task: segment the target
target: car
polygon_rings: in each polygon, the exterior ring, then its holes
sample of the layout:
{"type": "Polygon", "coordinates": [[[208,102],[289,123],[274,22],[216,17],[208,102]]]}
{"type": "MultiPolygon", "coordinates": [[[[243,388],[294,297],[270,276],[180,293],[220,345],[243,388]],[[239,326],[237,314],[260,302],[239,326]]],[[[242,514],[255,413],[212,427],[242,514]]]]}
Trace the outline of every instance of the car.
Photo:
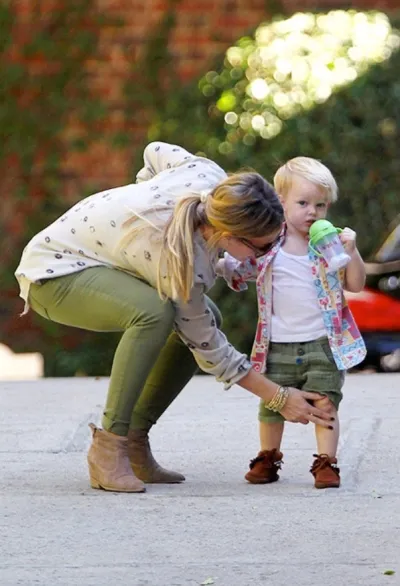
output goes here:
{"type": "Polygon", "coordinates": [[[400,372],[400,213],[389,227],[388,233],[383,242],[373,256],[371,261],[365,262],[366,274],[366,285],[361,293],[346,293],[347,301],[367,346],[367,355],[361,367],[372,367],[381,372],[400,372]]]}

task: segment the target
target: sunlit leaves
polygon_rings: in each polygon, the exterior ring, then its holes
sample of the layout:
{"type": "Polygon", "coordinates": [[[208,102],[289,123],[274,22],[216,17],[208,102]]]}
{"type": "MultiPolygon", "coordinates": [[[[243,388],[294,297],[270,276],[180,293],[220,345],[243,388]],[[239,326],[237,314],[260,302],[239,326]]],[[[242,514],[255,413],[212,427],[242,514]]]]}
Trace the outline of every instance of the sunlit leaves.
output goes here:
{"type": "Polygon", "coordinates": [[[327,101],[336,91],[353,82],[373,65],[387,60],[400,46],[400,34],[391,25],[386,15],[379,12],[362,12],[337,10],[324,14],[298,13],[287,19],[281,19],[259,26],[253,38],[245,37],[227,50],[222,71],[209,71],[199,83],[200,90],[208,98],[215,100],[215,111],[225,121],[226,139],[219,147],[221,154],[228,153],[233,145],[240,141],[250,146],[258,136],[264,139],[272,139],[282,131],[285,121],[327,101]]]}

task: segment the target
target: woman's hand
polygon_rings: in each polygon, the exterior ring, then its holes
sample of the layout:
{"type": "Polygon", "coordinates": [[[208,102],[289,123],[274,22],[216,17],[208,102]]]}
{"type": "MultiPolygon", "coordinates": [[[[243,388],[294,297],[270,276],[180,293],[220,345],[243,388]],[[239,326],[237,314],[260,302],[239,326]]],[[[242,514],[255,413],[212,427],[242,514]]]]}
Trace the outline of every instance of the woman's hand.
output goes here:
{"type": "MultiPolygon", "coordinates": [[[[331,428],[332,415],[323,409],[314,407],[310,402],[325,398],[317,393],[302,391],[289,386],[289,395],[285,404],[280,412],[285,419],[291,422],[298,422],[304,424],[312,422],[327,428],[331,428]]],[[[267,404],[273,399],[279,387],[267,378],[253,369],[250,369],[238,382],[237,384],[259,397],[267,404]]]]}
{"type": "Polygon", "coordinates": [[[315,407],[307,401],[313,401],[325,398],[317,393],[311,392],[301,391],[293,387],[289,387],[289,395],[284,407],[280,412],[283,417],[288,421],[293,422],[298,422],[303,424],[307,424],[310,422],[326,427],[331,427],[329,422],[331,419],[331,415],[323,410],[315,407]]]}

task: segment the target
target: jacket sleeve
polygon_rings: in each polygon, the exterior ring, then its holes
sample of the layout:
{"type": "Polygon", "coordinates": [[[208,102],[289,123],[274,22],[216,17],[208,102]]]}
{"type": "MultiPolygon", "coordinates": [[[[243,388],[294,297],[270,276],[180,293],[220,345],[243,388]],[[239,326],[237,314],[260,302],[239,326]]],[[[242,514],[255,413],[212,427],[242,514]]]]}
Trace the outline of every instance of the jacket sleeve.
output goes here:
{"type": "Polygon", "coordinates": [[[136,182],[138,183],[149,180],[164,170],[173,168],[185,163],[194,156],[183,148],[179,146],[161,142],[152,142],[144,149],[144,166],[138,173],[136,177],[136,182]]]}
{"type": "Polygon", "coordinates": [[[225,251],[224,257],[217,262],[216,269],[216,274],[221,277],[224,278],[230,288],[237,292],[247,290],[247,285],[245,281],[254,281],[257,277],[257,264],[256,260],[250,258],[243,262],[237,260],[226,252],[225,251]]]}
{"type": "Polygon", "coordinates": [[[176,303],[175,330],[182,340],[192,352],[197,363],[204,372],[214,375],[218,381],[226,383],[224,388],[228,389],[246,375],[251,370],[251,365],[246,355],[239,352],[230,344],[222,331],[217,328],[213,314],[207,305],[204,293],[204,285],[197,284],[193,288],[191,298],[189,302],[185,304],[176,303]]]}

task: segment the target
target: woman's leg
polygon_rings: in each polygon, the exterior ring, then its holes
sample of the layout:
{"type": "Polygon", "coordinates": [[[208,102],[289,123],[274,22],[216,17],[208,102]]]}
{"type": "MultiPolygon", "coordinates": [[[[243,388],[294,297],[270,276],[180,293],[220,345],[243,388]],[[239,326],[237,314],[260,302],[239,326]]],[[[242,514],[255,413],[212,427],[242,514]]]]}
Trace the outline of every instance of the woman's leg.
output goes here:
{"type": "MultiPolygon", "coordinates": [[[[172,332],[169,337],[146,381],[143,391],[135,405],[130,424],[130,429],[140,429],[149,431],[184,388],[196,372],[197,365],[192,353],[176,333],[172,332]]],[[[211,299],[207,298],[207,303],[215,318],[217,327],[222,327],[222,317],[217,307],[211,299]]]]}
{"type": "MultiPolygon", "coordinates": [[[[172,332],[160,353],[156,363],[147,380],[144,388],[134,408],[128,435],[128,451],[132,467],[136,476],[147,483],[178,483],[184,481],[185,477],[179,473],[165,469],[155,460],[151,451],[148,434],[151,426],[157,422],[160,417],[179,394],[196,372],[197,365],[191,352],[176,333],[172,332]]],[[[218,309],[212,301],[207,298],[208,305],[214,315],[218,328],[222,323],[222,318],[218,309]]]]}
{"type": "MultiPolygon", "coordinates": [[[[122,436],[127,435],[133,409],[162,348],[165,344],[171,332],[174,319],[174,308],[170,302],[163,302],[154,288],[124,272],[103,267],[89,269],[70,275],[49,280],[42,285],[32,285],[29,298],[32,308],[52,321],[93,331],[124,331],[114,356],[109,389],[103,419],[103,425],[106,430],[122,436]]],[[[180,379],[179,368],[174,375],[180,379]]]]}
{"type": "MultiPolygon", "coordinates": [[[[160,300],[156,291],[139,280],[122,273],[108,269],[88,269],[78,280],[75,275],[49,281],[43,286],[33,286],[30,298],[32,307],[43,316],[65,324],[98,331],[113,331],[120,328],[121,318],[113,318],[114,310],[108,298],[118,299],[117,308],[125,308],[127,289],[133,288],[131,280],[135,283],[135,295],[128,295],[128,310],[134,309],[137,321],[142,326],[139,332],[125,332],[115,354],[103,424],[106,430],[126,435],[130,417],[131,429],[128,446],[128,452],[132,467],[138,477],[147,482],[181,482],[185,479],[181,474],[163,469],[152,457],[147,434],[152,424],[156,422],[192,377],[197,368],[193,355],[176,334],[171,331],[174,314],[171,303],[166,304],[160,300]],[[78,293],[82,289],[93,292],[106,305],[101,308],[96,304],[96,313],[91,312],[94,299],[90,298],[88,304],[82,302],[89,294],[78,293]],[[167,327],[144,328],[148,321],[163,321],[165,311],[167,327]],[[71,297],[72,289],[79,294],[71,297]],[[75,312],[79,307],[79,317],[75,312]],[[97,271],[92,276],[89,272],[97,271]],[[64,302],[69,297],[69,303],[64,302]]],[[[222,320],[220,313],[212,301],[208,300],[209,307],[213,312],[219,326],[222,320]]]]}
{"type": "MultiPolygon", "coordinates": [[[[157,422],[160,417],[179,394],[196,372],[197,365],[191,352],[176,333],[172,331],[156,362],[147,380],[144,389],[135,405],[128,435],[128,451],[133,471],[137,477],[147,483],[178,483],[184,481],[185,477],[181,474],[164,468],[155,460],[151,451],[148,434],[151,426],[157,422]]],[[[218,328],[222,323],[222,318],[218,309],[212,301],[207,298],[207,302],[215,317],[218,328]]]]}

